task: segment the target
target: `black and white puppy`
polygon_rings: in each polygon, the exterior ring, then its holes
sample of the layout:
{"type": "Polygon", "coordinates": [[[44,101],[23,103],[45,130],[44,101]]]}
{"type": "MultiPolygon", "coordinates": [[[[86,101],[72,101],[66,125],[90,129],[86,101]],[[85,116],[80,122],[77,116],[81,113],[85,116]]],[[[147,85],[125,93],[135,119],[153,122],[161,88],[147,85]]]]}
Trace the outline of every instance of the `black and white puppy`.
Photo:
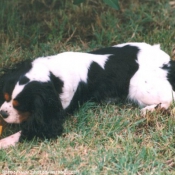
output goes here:
{"type": "Polygon", "coordinates": [[[31,61],[25,61],[17,65],[16,68],[6,73],[1,77],[0,92],[0,101],[1,105],[0,110],[0,114],[7,123],[19,123],[22,130],[10,136],[0,140],[0,148],[6,148],[10,146],[14,146],[17,142],[23,139],[31,139],[35,137],[44,138],[55,138],[61,134],[63,130],[62,126],[66,115],[74,111],[80,105],[89,100],[99,102],[107,98],[124,97],[139,104],[143,108],[141,112],[144,114],[148,111],[153,111],[158,104],[163,108],[167,109],[173,100],[175,95],[175,62],[170,60],[170,56],[161,50],[159,45],[151,45],[144,43],[125,43],[87,53],[75,52],[67,52],[58,54],[53,56],[41,57],[31,61]]]}

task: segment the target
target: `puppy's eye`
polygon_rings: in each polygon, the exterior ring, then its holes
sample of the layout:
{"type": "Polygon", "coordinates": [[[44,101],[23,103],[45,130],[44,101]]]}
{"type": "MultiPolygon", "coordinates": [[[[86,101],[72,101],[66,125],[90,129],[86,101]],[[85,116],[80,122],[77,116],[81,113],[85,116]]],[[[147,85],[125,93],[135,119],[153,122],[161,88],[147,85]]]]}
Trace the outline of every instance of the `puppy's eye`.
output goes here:
{"type": "Polygon", "coordinates": [[[13,100],[13,102],[12,103],[14,107],[15,107],[19,106],[19,102],[17,100],[13,100]]]}
{"type": "Polygon", "coordinates": [[[8,103],[11,99],[11,98],[9,94],[8,93],[4,93],[4,98],[8,103]]]}

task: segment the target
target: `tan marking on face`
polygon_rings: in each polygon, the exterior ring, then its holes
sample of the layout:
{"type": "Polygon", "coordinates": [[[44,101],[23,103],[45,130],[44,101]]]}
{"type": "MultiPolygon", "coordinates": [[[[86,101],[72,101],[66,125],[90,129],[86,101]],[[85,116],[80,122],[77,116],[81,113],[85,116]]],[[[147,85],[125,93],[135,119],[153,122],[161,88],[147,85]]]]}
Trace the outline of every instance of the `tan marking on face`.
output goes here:
{"type": "Polygon", "coordinates": [[[23,123],[22,122],[27,120],[27,119],[30,115],[30,113],[28,112],[19,112],[20,117],[19,118],[19,123],[23,123]]]}
{"type": "Polygon", "coordinates": [[[19,106],[19,102],[17,100],[13,100],[13,102],[12,103],[14,107],[15,107],[19,106]]]}
{"type": "Polygon", "coordinates": [[[11,100],[11,98],[9,94],[8,93],[4,93],[4,98],[7,102],[11,100]]]}

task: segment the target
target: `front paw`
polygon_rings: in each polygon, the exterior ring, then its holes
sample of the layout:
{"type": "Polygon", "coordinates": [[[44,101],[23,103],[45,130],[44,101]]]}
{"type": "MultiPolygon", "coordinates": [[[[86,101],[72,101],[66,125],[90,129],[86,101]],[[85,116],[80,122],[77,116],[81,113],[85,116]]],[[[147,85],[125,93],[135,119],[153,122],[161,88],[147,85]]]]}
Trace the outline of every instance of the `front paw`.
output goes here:
{"type": "Polygon", "coordinates": [[[0,142],[0,149],[4,149],[12,146],[15,146],[16,143],[12,141],[7,138],[3,138],[5,139],[1,139],[0,142]]]}
{"type": "Polygon", "coordinates": [[[18,132],[12,135],[7,137],[0,140],[0,149],[4,149],[12,146],[15,146],[17,142],[18,142],[21,135],[21,131],[18,132]]]}

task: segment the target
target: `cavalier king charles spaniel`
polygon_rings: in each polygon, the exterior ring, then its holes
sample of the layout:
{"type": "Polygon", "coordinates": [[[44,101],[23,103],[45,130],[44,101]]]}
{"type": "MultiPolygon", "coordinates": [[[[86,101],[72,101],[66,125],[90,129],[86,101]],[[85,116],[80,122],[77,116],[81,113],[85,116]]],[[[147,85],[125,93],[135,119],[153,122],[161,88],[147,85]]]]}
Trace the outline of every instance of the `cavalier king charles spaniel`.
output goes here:
{"type": "Polygon", "coordinates": [[[175,61],[170,61],[170,56],[160,49],[160,45],[151,45],[144,43],[126,43],[109,47],[86,53],[78,52],[66,52],[51,56],[37,58],[33,60],[27,60],[17,64],[14,68],[7,70],[0,78],[0,116],[8,123],[15,123],[20,124],[21,131],[0,140],[0,149],[15,145],[18,142],[24,139],[30,140],[35,137],[42,138],[55,138],[63,133],[63,124],[67,116],[85,102],[90,101],[100,102],[108,98],[124,98],[135,102],[142,107],[141,112],[144,115],[148,111],[153,111],[158,104],[162,108],[167,109],[174,99],[175,93],[175,61]]]}

